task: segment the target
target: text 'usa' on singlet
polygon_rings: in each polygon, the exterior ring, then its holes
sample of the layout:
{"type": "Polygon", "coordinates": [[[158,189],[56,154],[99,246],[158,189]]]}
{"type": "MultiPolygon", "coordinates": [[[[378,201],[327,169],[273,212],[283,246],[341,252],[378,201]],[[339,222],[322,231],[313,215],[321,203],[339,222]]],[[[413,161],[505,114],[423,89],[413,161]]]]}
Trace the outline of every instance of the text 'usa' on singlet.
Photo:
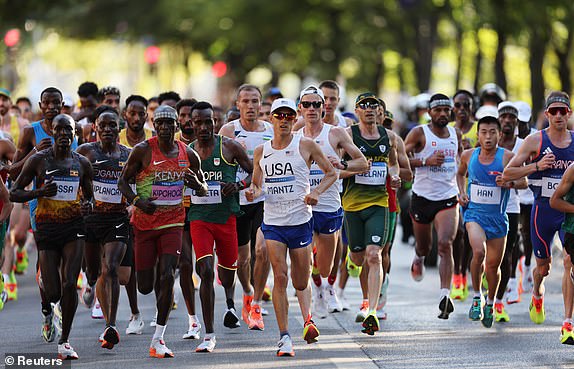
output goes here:
{"type": "Polygon", "coordinates": [[[453,197],[458,194],[458,190],[456,182],[458,147],[458,140],[455,128],[447,125],[449,136],[445,138],[441,138],[435,135],[428,124],[422,126],[425,137],[425,145],[422,151],[413,155],[417,159],[427,159],[436,152],[439,151],[444,154],[444,163],[439,166],[424,166],[415,168],[414,182],[412,188],[413,192],[418,195],[432,201],[442,201],[453,197]]]}
{"type": "Polygon", "coordinates": [[[311,206],[305,204],[304,200],[306,195],[310,193],[309,174],[309,167],[300,152],[301,135],[294,135],[291,142],[286,148],[279,150],[272,148],[272,140],[264,143],[262,156],[259,163],[263,176],[263,184],[266,194],[264,205],[264,221],[265,225],[286,226],[291,226],[303,224],[309,221],[312,216],[311,206]]]}
{"type": "MultiPolygon", "coordinates": [[[[188,221],[200,220],[211,223],[226,224],[230,215],[239,213],[239,201],[237,193],[227,196],[223,196],[221,183],[234,183],[236,179],[238,165],[227,161],[223,154],[222,136],[215,135],[215,144],[211,155],[204,160],[201,160],[201,166],[203,174],[208,186],[208,195],[201,197],[196,195],[194,190],[186,188],[185,193],[191,197],[191,206],[188,215],[188,221]]],[[[188,145],[193,149],[197,144],[197,140],[188,145]]]]}
{"type": "MultiPolygon", "coordinates": [[[[265,128],[263,131],[249,131],[244,129],[239,119],[232,121],[234,128],[234,132],[235,140],[242,145],[242,146],[246,151],[249,159],[253,160],[253,154],[256,147],[269,141],[273,138],[273,128],[271,124],[267,122],[264,122],[265,128]]],[[[252,202],[248,202],[245,196],[245,190],[242,190],[239,195],[240,205],[246,205],[260,202],[265,200],[265,196],[261,196],[257,198],[252,202]]],[[[241,181],[248,177],[248,173],[244,171],[240,166],[237,170],[237,182],[241,181]]]]}
{"type": "Polygon", "coordinates": [[[505,149],[498,147],[494,160],[489,164],[482,164],[479,160],[481,149],[480,147],[473,152],[468,165],[468,184],[467,191],[470,201],[468,205],[467,211],[472,211],[481,212],[485,214],[505,214],[509,196],[509,189],[503,188],[496,185],[496,177],[502,173],[504,169],[503,160],[505,149]]]}
{"type": "Polygon", "coordinates": [[[539,204],[549,205],[549,199],[554,192],[567,168],[574,162],[574,132],[568,131],[572,140],[569,146],[565,148],[559,148],[552,144],[547,134],[546,130],[541,130],[541,139],[539,155],[531,160],[538,163],[547,153],[554,153],[555,159],[551,168],[541,171],[534,172],[528,176],[529,186],[533,193],[535,201],[539,204]]]}
{"type": "Polygon", "coordinates": [[[184,174],[190,166],[185,144],[179,141],[175,141],[178,147],[178,156],[174,158],[168,158],[160,151],[157,137],[151,137],[147,142],[152,151],[151,159],[149,165],[136,176],[136,182],[137,194],[145,199],[155,197],[154,203],[158,206],[153,214],[147,214],[136,207],[132,216],[132,223],[138,230],[153,230],[184,225],[185,213],[182,201],[184,188],[184,174]]]}
{"type": "MultiPolygon", "coordinates": [[[[358,125],[351,126],[353,141],[366,158],[371,160],[371,166],[368,172],[354,175],[343,180],[343,187],[342,206],[345,211],[359,211],[374,206],[388,207],[388,195],[386,187],[386,182],[388,174],[389,153],[391,149],[389,137],[384,127],[377,126],[380,137],[377,139],[366,139],[361,136],[360,130],[358,125]]],[[[350,158],[347,154],[345,157],[350,158]]]]}
{"type": "MultiPolygon", "coordinates": [[[[337,180],[326,190],[319,196],[318,204],[313,207],[313,211],[324,212],[336,212],[341,208],[340,181],[337,180]]],[[[313,139],[320,147],[326,157],[340,157],[329,141],[329,134],[332,126],[328,124],[323,124],[323,127],[319,135],[313,139]]],[[[314,190],[319,184],[324,177],[324,173],[320,168],[315,161],[312,161],[310,169],[310,191],[314,190]]],[[[304,135],[305,127],[298,133],[304,135]]],[[[339,171],[337,169],[337,176],[339,171]]]]}

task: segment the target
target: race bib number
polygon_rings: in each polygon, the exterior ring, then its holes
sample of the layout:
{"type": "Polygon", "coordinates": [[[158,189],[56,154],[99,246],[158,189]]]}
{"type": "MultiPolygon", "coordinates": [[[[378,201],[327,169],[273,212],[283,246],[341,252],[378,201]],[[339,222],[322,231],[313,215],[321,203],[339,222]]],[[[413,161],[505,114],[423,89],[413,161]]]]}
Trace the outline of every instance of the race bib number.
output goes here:
{"type": "Polygon", "coordinates": [[[355,176],[355,183],[359,184],[368,185],[386,185],[387,170],[387,166],[386,162],[373,162],[370,169],[367,173],[357,174],[355,176]]]}
{"type": "Polygon", "coordinates": [[[221,187],[220,182],[212,181],[207,182],[208,187],[208,191],[206,196],[197,196],[196,191],[190,188],[186,188],[185,195],[190,197],[191,203],[199,205],[210,204],[218,204],[222,202],[221,191],[221,187]]]}
{"type": "Polygon", "coordinates": [[[542,179],[542,183],[541,192],[542,197],[546,197],[550,198],[554,193],[557,187],[560,182],[560,178],[543,177],[542,179]]]}
{"type": "Polygon", "coordinates": [[[57,194],[49,199],[59,201],[76,201],[80,183],[79,181],[79,177],[53,177],[53,181],[57,186],[57,194]]]}
{"type": "Polygon", "coordinates": [[[281,177],[267,178],[265,179],[266,201],[273,202],[279,202],[290,201],[298,199],[298,196],[295,190],[295,176],[290,176],[286,177],[281,177]]]}
{"type": "Polygon", "coordinates": [[[496,205],[500,204],[501,196],[501,188],[499,187],[484,186],[476,184],[470,184],[470,199],[473,203],[489,205],[496,205]]]}
{"type": "Polygon", "coordinates": [[[98,181],[94,180],[93,183],[94,198],[98,201],[107,203],[118,204],[122,203],[122,194],[119,189],[116,181],[98,181]]]}
{"type": "Polygon", "coordinates": [[[151,196],[157,198],[152,202],[157,205],[177,205],[182,202],[183,192],[183,181],[179,181],[175,182],[156,182],[152,184],[152,191],[151,196]]]}

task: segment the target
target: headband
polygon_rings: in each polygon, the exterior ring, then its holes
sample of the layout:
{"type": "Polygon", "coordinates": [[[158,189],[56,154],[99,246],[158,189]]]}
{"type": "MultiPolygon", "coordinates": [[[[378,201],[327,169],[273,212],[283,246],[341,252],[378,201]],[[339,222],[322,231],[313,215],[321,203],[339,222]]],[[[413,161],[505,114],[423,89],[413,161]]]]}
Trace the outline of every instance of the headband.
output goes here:
{"type": "Polygon", "coordinates": [[[439,106],[447,106],[451,108],[453,107],[452,101],[449,99],[440,99],[436,100],[430,101],[429,106],[430,109],[432,109],[439,106]]]}
{"type": "Polygon", "coordinates": [[[546,105],[545,107],[547,110],[549,106],[554,103],[562,103],[566,105],[570,108],[570,100],[562,96],[551,96],[553,97],[549,97],[546,101],[546,105]]]}

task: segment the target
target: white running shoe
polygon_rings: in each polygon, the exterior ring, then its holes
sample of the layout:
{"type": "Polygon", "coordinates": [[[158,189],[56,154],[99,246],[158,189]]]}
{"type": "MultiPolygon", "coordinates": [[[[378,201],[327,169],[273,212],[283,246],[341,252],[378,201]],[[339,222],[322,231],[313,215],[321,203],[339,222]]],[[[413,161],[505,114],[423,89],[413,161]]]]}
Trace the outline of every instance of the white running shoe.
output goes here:
{"type": "Polygon", "coordinates": [[[70,342],[66,342],[62,344],[58,344],[58,358],[62,360],[75,360],[79,358],[77,354],[73,348],[69,343],[70,342]]]}
{"type": "Polygon", "coordinates": [[[95,302],[95,303],[92,309],[92,319],[103,319],[104,317],[101,307],[96,297],[95,302]]]}
{"type": "Polygon", "coordinates": [[[141,313],[136,315],[131,315],[129,323],[126,329],[126,335],[133,335],[131,334],[141,335],[145,326],[141,313]]]}
{"type": "Polygon", "coordinates": [[[510,278],[507,285],[506,298],[507,304],[511,304],[515,303],[520,302],[520,297],[518,289],[518,284],[516,279],[514,278],[510,278]]]}
{"type": "Polygon", "coordinates": [[[324,293],[323,287],[318,287],[312,282],[313,290],[313,306],[312,308],[313,316],[322,319],[326,318],[328,314],[327,311],[327,305],[324,293]]]}
{"type": "Polygon", "coordinates": [[[294,350],[293,349],[293,345],[291,337],[289,335],[286,335],[282,336],[277,345],[278,345],[277,356],[282,357],[282,356],[291,357],[295,356],[294,350]]]}
{"type": "Polygon", "coordinates": [[[202,342],[202,343],[197,346],[196,351],[197,352],[211,352],[214,350],[216,343],[216,339],[214,334],[210,337],[206,336],[202,342]]]}
{"type": "Polygon", "coordinates": [[[189,327],[188,331],[184,334],[182,338],[185,339],[198,339],[200,338],[201,328],[201,324],[198,322],[192,323],[189,327]]]}
{"type": "Polygon", "coordinates": [[[382,283],[381,288],[379,300],[379,305],[383,307],[386,306],[387,300],[387,292],[389,284],[389,276],[388,273],[385,277],[385,281],[382,283]]]}
{"type": "Polygon", "coordinates": [[[86,282],[86,286],[82,288],[82,301],[85,306],[89,308],[92,308],[94,303],[95,297],[95,285],[93,286],[89,286],[86,282]]]}
{"type": "Polygon", "coordinates": [[[376,313],[378,319],[385,320],[387,319],[387,313],[384,306],[380,306],[379,304],[380,308],[378,306],[376,313]]]}
{"type": "Polygon", "coordinates": [[[522,287],[523,293],[527,293],[527,294],[531,293],[534,286],[532,271],[531,266],[526,266],[524,263],[522,266],[523,273],[522,278],[522,287]]]}
{"type": "Polygon", "coordinates": [[[151,357],[160,358],[170,358],[174,357],[174,355],[172,351],[166,346],[164,340],[162,339],[152,339],[149,350],[149,353],[151,357]]]}
{"type": "Polygon", "coordinates": [[[156,326],[157,314],[158,314],[157,309],[153,319],[152,320],[151,322],[150,320],[150,327],[154,327],[156,326]]]}
{"type": "Polygon", "coordinates": [[[340,302],[336,293],[335,290],[332,285],[327,285],[324,290],[325,298],[326,296],[327,309],[329,313],[342,312],[343,308],[341,302],[340,302]]]}
{"type": "Polygon", "coordinates": [[[346,311],[350,310],[350,306],[349,302],[345,299],[344,294],[344,290],[339,288],[337,288],[336,291],[337,295],[343,309],[343,311],[346,311]]]}
{"type": "Polygon", "coordinates": [[[261,315],[264,316],[268,316],[269,314],[268,310],[260,306],[261,311],[261,315]]]}

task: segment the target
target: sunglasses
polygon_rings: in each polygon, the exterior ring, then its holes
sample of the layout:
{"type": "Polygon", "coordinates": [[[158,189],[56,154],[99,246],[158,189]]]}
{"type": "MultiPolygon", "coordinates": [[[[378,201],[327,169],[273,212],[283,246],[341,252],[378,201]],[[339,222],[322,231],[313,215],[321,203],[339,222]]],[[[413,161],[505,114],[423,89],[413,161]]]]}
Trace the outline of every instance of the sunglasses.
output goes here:
{"type": "Polygon", "coordinates": [[[304,101],[306,102],[301,102],[302,107],[305,108],[309,108],[312,106],[316,109],[320,108],[322,106],[322,102],[320,101],[316,101],[312,102],[304,101]]]}
{"type": "Polygon", "coordinates": [[[547,109],[548,113],[552,115],[557,115],[557,113],[559,113],[563,116],[567,115],[570,111],[570,109],[566,107],[552,107],[547,109]]]}
{"type": "Polygon", "coordinates": [[[296,118],[296,114],[294,113],[273,113],[272,115],[275,119],[280,120],[293,120],[296,118]]]}
{"type": "Polygon", "coordinates": [[[362,102],[357,104],[358,107],[363,110],[370,109],[376,109],[379,107],[379,103],[377,102],[362,102]]]}
{"type": "Polygon", "coordinates": [[[469,108],[471,104],[468,102],[456,102],[455,104],[454,102],[454,107],[459,109],[463,107],[465,108],[469,108]]]}

